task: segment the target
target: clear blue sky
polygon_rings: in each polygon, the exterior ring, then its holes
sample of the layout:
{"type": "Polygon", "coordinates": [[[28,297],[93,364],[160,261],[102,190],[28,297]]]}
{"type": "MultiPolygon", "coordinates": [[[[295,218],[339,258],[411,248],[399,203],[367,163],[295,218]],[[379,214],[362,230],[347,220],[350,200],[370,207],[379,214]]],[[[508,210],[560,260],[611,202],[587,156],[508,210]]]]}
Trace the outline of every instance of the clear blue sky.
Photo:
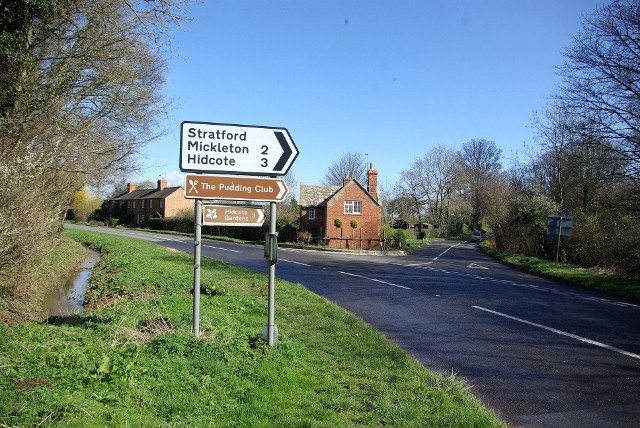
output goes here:
{"type": "Polygon", "coordinates": [[[473,138],[492,140],[503,150],[505,162],[526,143],[533,144],[532,113],[544,106],[559,82],[555,68],[563,63],[562,51],[581,28],[582,17],[593,12],[603,1],[587,0],[413,1],[347,0],[224,0],[206,1],[189,8],[194,21],[175,33],[174,50],[177,56],[170,59],[165,93],[176,102],[170,117],[170,134],[147,147],[145,165],[157,165],[129,178],[132,182],[163,177],[178,185],[180,124],[184,120],[281,127],[288,129],[301,153],[292,168],[299,182],[318,185],[328,165],[347,151],[366,153],[379,172],[380,183],[394,183],[413,160],[438,143],[457,149],[473,138]]]}

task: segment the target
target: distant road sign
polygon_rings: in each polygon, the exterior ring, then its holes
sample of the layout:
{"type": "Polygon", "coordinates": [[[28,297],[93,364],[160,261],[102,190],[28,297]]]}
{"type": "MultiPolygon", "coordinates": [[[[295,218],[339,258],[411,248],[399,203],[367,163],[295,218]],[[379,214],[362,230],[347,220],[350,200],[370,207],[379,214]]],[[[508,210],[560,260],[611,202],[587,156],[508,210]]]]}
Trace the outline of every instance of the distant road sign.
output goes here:
{"type": "Polygon", "coordinates": [[[573,222],[573,218],[569,216],[549,215],[547,221],[547,236],[561,236],[570,237],[572,236],[573,222]]]}
{"type": "Polygon", "coordinates": [[[206,199],[273,202],[282,202],[288,193],[288,189],[283,179],[279,178],[237,177],[228,176],[187,174],[185,181],[185,197],[195,199],[206,199]]]}
{"type": "Polygon", "coordinates": [[[226,226],[243,226],[258,227],[263,225],[264,221],[264,210],[261,208],[237,205],[213,205],[203,204],[203,225],[226,226]]]}
{"type": "Polygon", "coordinates": [[[291,136],[286,128],[279,128],[200,122],[192,122],[186,121],[181,123],[180,169],[184,172],[195,172],[217,174],[227,174],[281,176],[287,173],[299,153],[291,136]]]}

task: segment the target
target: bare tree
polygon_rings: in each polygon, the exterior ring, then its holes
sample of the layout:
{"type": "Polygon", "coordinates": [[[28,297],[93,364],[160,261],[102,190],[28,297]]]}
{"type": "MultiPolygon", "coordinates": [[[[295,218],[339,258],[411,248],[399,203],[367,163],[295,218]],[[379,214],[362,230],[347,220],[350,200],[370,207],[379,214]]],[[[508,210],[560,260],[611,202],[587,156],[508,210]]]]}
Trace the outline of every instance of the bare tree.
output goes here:
{"type": "Polygon", "coordinates": [[[416,215],[420,225],[425,221],[425,217],[427,213],[428,207],[431,200],[431,196],[428,183],[425,183],[425,178],[423,172],[423,159],[418,157],[413,163],[410,168],[402,171],[400,180],[398,184],[398,190],[396,200],[403,200],[403,207],[409,212],[413,211],[416,215]]]}
{"type": "Polygon", "coordinates": [[[167,105],[161,92],[165,68],[163,56],[169,26],[180,23],[184,16],[181,0],[129,1],[107,0],[63,0],[54,2],[12,2],[11,6],[3,6],[3,17],[0,21],[1,43],[5,54],[0,57],[0,65],[3,71],[0,80],[0,183],[0,266],[23,258],[35,249],[44,246],[56,233],[74,191],[117,170],[130,169],[133,156],[165,131],[162,122],[167,105]]]}
{"type": "Polygon", "coordinates": [[[416,205],[418,214],[422,213],[422,207],[427,205],[429,217],[434,224],[439,226],[444,234],[448,234],[448,224],[452,195],[459,183],[459,171],[456,151],[439,145],[432,148],[421,158],[416,159],[409,169],[402,172],[400,184],[404,195],[413,199],[416,205]]]}
{"type": "Polygon", "coordinates": [[[592,16],[584,19],[582,31],[575,37],[572,44],[564,53],[567,62],[560,68],[560,73],[563,77],[563,84],[558,94],[558,98],[563,101],[572,114],[578,117],[577,121],[588,126],[583,132],[594,138],[588,141],[597,144],[605,143],[603,148],[612,152],[627,164],[621,172],[622,177],[635,183],[640,182],[640,0],[616,0],[600,9],[592,16]]]}
{"type": "Polygon", "coordinates": [[[322,180],[323,185],[343,185],[343,179],[347,177],[354,178],[362,184],[366,184],[368,167],[366,156],[357,152],[349,152],[344,154],[330,165],[326,171],[322,180]]]}
{"type": "Polygon", "coordinates": [[[298,189],[299,183],[294,171],[291,168],[283,178],[289,190],[289,192],[286,197],[284,203],[288,203],[295,199],[295,189],[298,189]]]}
{"type": "Polygon", "coordinates": [[[471,207],[472,212],[470,221],[472,229],[478,227],[486,210],[487,204],[487,190],[491,182],[496,179],[501,169],[501,165],[500,160],[502,151],[496,146],[495,142],[482,139],[473,139],[463,145],[459,155],[461,166],[461,171],[468,187],[467,199],[471,207]]]}
{"type": "Polygon", "coordinates": [[[535,140],[542,149],[543,153],[541,163],[547,171],[542,178],[546,182],[547,194],[562,207],[563,205],[565,191],[568,185],[569,173],[567,160],[567,153],[571,150],[571,146],[579,137],[578,128],[573,121],[573,117],[569,114],[569,110],[560,103],[556,103],[544,109],[542,115],[534,114],[532,125],[536,131],[535,140]]]}
{"type": "Polygon", "coordinates": [[[576,121],[577,117],[570,114],[570,110],[562,103],[558,102],[544,109],[542,115],[535,115],[532,124],[536,131],[535,139],[541,149],[534,161],[541,189],[566,212],[572,212],[577,209],[587,211],[591,209],[596,193],[605,185],[615,182],[621,168],[621,162],[618,156],[614,156],[609,143],[605,141],[595,142],[598,138],[584,133],[585,125],[576,121]]]}

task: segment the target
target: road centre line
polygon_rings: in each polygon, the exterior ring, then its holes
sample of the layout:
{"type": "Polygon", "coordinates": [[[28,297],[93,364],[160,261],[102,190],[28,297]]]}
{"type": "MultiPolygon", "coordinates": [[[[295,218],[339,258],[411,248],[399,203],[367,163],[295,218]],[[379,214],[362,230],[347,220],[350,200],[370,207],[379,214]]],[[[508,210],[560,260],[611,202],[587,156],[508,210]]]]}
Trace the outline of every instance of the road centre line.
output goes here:
{"type": "Polygon", "coordinates": [[[460,242],[453,245],[452,245],[445,250],[432,260],[436,261],[440,256],[441,257],[453,248],[458,246],[462,244],[462,242],[460,242]]]}
{"type": "Polygon", "coordinates": [[[431,260],[427,262],[410,264],[406,265],[409,266],[414,267],[424,265],[428,265],[438,260],[439,258],[443,256],[449,251],[453,248],[458,246],[462,244],[462,242],[460,242],[450,246],[431,260]]]}
{"type": "Polygon", "coordinates": [[[473,274],[465,273],[438,268],[434,268],[425,266],[410,266],[412,267],[437,272],[476,279],[490,282],[506,284],[524,288],[527,288],[560,295],[574,297],[584,300],[593,301],[636,309],[640,309],[640,306],[635,304],[584,295],[576,293],[557,290],[531,284],[519,283],[511,280],[499,279],[473,274]]]}
{"type": "Polygon", "coordinates": [[[384,284],[393,286],[399,288],[410,290],[412,289],[409,287],[404,286],[384,281],[373,278],[363,276],[346,272],[340,271],[337,272],[344,275],[346,275],[356,277],[384,284]]]}
{"type": "Polygon", "coordinates": [[[173,242],[178,242],[182,243],[187,242],[192,242],[192,241],[176,239],[174,238],[169,238],[158,236],[155,238],[162,240],[173,242]]]}
{"type": "Polygon", "coordinates": [[[473,308],[516,321],[552,332],[561,335],[575,339],[592,345],[613,351],[636,359],[640,359],[640,355],[627,351],[596,341],[576,335],[553,328],[516,317],[478,306],[472,306],[473,308]]]}
{"type": "Polygon", "coordinates": [[[223,248],[222,247],[218,247],[207,245],[203,245],[203,247],[219,250],[230,252],[239,253],[241,252],[236,250],[223,248]]]}
{"type": "Polygon", "coordinates": [[[300,262],[284,259],[280,259],[280,261],[285,262],[291,263],[308,267],[311,267],[312,265],[300,262]]]}

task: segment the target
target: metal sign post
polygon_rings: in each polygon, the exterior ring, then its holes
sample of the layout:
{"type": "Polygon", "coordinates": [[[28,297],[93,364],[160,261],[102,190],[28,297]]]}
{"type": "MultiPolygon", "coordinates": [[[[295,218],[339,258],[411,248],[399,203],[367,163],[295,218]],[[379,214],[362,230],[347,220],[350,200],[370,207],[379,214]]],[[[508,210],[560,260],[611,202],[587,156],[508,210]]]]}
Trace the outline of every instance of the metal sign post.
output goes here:
{"type": "Polygon", "coordinates": [[[277,243],[276,220],[276,202],[270,202],[270,214],[269,231],[265,240],[265,257],[269,264],[268,287],[268,321],[267,325],[263,327],[263,332],[266,326],[266,338],[269,346],[274,346],[277,342],[277,326],[275,323],[274,311],[275,307],[275,266],[277,262],[277,243]]]}
{"type": "Polygon", "coordinates": [[[200,328],[199,324],[200,318],[200,273],[201,251],[201,233],[202,211],[202,200],[196,198],[195,202],[194,227],[194,276],[193,299],[193,332],[195,337],[199,337],[200,333],[200,328]]]}
{"type": "Polygon", "coordinates": [[[559,263],[559,257],[561,238],[563,236],[568,237],[572,237],[573,222],[573,218],[570,216],[554,215],[550,215],[547,219],[547,236],[553,236],[557,238],[557,242],[555,255],[554,259],[555,263],[559,263]]]}
{"type": "Polygon", "coordinates": [[[555,256],[555,263],[557,264],[559,261],[559,256],[561,240],[562,232],[562,217],[561,215],[558,228],[557,243],[556,251],[555,256]]]}

